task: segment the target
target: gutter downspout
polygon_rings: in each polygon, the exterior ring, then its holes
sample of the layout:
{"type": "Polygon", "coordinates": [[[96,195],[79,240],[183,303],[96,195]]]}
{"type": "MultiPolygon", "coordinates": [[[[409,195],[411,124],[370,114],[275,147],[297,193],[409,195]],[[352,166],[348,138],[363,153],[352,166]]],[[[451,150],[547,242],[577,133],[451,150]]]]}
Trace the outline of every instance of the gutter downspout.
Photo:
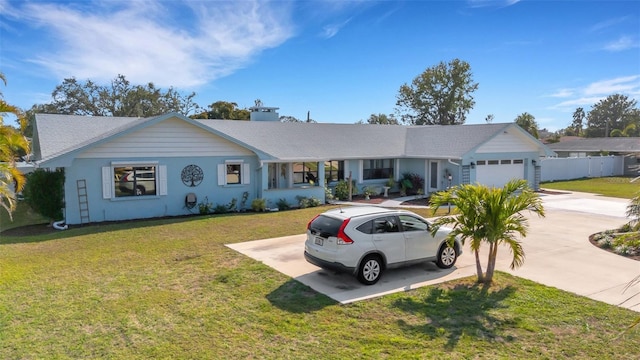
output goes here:
{"type": "Polygon", "coordinates": [[[54,222],[52,223],[52,227],[57,230],[67,230],[69,225],[65,224],[65,220],[61,220],[61,221],[54,222]]]}

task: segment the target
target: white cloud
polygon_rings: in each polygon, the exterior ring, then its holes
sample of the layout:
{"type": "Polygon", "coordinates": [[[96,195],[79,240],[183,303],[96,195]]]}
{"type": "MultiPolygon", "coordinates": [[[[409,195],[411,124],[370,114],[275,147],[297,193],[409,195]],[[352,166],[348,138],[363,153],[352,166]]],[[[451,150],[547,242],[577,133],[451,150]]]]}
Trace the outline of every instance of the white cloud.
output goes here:
{"type": "Polygon", "coordinates": [[[624,94],[633,97],[637,97],[640,93],[640,75],[633,75],[598,81],[587,85],[582,88],[577,88],[572,91],[567,89],[561,89],[551,96],[560,97],[562,96],[553,96],[567,94],[564,97],[578,96],[576,98],[563,101],[550,107],[552,109],[556,109],[568,111],[572,111],[577,107],[584,107],[593,105],[610,95],[618,93],[624,94]]]}
{"type": "Polygon", "coordinates": [[[622,16],[624,17],[613,18],[600,22],[591,27],[590,31],[593,32],[600,32],[604,30],[615,26],[616,25],[623,23],[632,18],[629,16],[622,16]]]}
{"type": "Polygon", "coordinates": [[[547,96],[551,97],[564,98],[572,96],[574,94],[574,90],[572,89],[559,89],[554,93],[547,96]]]}
{"type": "Polygon", "coordinates": [[[265,49],[276,47],[292,36],[289,4],[279,2],[277,10],[268,3],[253,1],[223,2],[197,2],[189,3],[141,1],[129,2],[108,1],[92,7],[90,11],[81,7],[41,3],[29,3],[21,9],[21,17],[43,28],[43,33],[48,32],[53,44],[50,49],[44,49],[32,61],[54,72],[57,76],[102,81],[112,79],[118,74],[123,74],[133,83],[152,82],[159,86],[194,87],[226,75],[246,65],[254,55],[265,49]],[[191,19],[189,28],[179,27],[184,17],[191,19]]]}
{"type": "Polygon", "coordinates": [[[327,25],[323,27],[323,31],[321,35],[324,38],[328,39],[333,37],[345,26],[350,22],[351,18],[341,23],[336,23],[327,25]]]}
{"type": "Polygon", "coordinates": [[[621,36],[620,38],[605,45],[604,50],[615,52],[622,51],[634,48],[640,47],[638,41],[629,36],[621,36]]]}
{"type": "Polygon", "coordinates": [[[612,79],[595,82],[588,85],[584,90],[584,94],[589,95],[609,95],[615,93],[627,93],[637,91],[640,89],[640,75],[631,75],[633,76],[620,77],[612,79]]]}
{"type": "Polygon", "coordinates": [[[564,101],[551,107],[551,109],[556,109],[568,111],[572,111],[577,107],[584,107],[588,106],[593,105],[606,97],[604,96],[594,97],[583,97],[575,99],[564,101]]]}

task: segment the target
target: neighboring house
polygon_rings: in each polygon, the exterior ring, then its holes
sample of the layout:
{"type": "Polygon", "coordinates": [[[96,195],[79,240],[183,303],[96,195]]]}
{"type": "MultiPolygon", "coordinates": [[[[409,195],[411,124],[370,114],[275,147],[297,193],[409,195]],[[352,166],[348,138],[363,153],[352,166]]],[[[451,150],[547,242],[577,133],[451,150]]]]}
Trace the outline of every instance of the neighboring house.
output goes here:
{"type": "Polygon", "coordinates": [[[115,118],[37,114],[35,123],[34,150],[36,165],[41,168],[65,168],[65,216],[68,224],[182,215],[199,212],[196,204],[205,201],[217,204],[229,204],[235,198],[238,206],[246,195],[246,208],[257,198],[266,199],[268,207],[275,207],[280,198],[297,205],[297,196],[325,200],[325,180],[330,188],[350,175],[360,190],[366,186],[382,187],[391,176],[398,180],[404,172],[416,173],[425,179],[425,194],[441,190],[453,185],[477,182],[500,187],[511,178],[526,179],[532,187],[539,189],[539,157],[556,155],[543,144],[513,123],[499,124],[430,126],[306,123],[278,123],[277,108],[252,107],[252,121],[216,120],[194,120],[175,113],[148,118],[115,118]]]}
{"type": "Polygon", "coordinates": [[[572,137],[568,140],[563,139],[559,142],[547,145],[547,146],[557,153],[559,157],[583,157],[607,155],[624,156],[624,174],[637,176],[640,170],[640,137],[612,137],[590,138],[580,138],[572,137]]]}

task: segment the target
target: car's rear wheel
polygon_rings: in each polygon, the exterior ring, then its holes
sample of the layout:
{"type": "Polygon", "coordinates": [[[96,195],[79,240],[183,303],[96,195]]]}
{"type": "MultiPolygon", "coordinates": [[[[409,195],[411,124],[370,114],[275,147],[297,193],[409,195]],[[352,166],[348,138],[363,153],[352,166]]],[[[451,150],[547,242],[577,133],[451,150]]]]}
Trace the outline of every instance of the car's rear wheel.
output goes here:
{"type": "Polygon", "coordinates": [[[370,285],[375,284],[379,280],[381,276],[383,271],[383,267],[382,262],[380,257],[376,255],[371,255],[364,258],[360,265],[358,273],[358,280],[362,283],[366,285],[370,285]]]}
{"type": "Polygon", "coordinates": [[[445,243],[439,249],[436,263],[438,267],[446,269],[451,268],[455,263],[457,259],[457,254],[456,250],[452,247],[445,243]]]}

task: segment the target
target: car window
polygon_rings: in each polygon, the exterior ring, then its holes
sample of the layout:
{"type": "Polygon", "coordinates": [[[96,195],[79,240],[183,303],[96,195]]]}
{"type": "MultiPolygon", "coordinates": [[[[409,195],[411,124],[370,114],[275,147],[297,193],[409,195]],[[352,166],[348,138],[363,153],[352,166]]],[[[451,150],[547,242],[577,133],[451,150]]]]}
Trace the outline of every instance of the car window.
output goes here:
{"type": "Polygon", "coordinates": [[[399,218],[402,225],[403,231],[427,231],[429,228],[428,223],[422,220],[412,216],[408,215],[399,215],[399,218]]]}
{"type": "Polygon", "coordinates": [[[399,228],[397,220],[395,216],[384,216],[368,221],[355,228],[359,231],[368,234],[377,234],[393,232],[399,232],[399,228]]]}
{"type": "Polygon", "coordinates": [[[377,233],[382,233],[399,232],[399,228],[396,216],[386,216],[384,217],[378,218],[374,220],[374,227],[377,233]]]}
{"type": "Polygon", "coordinates": [[[320,215],[311,222],[310,228],[314,233],[319,234],[325,238],[331,236],[337,236],[340,227],[343,221],[338,219],[320,215]]]}
{"type": "Polygon", "coordinates": [[[374,228],[373,223],[374,225],[374,220],[370,220],[358,226],[356,229],[357,230],[363,233],[368,234],[373,234],[374,232],[374,228]]]}

